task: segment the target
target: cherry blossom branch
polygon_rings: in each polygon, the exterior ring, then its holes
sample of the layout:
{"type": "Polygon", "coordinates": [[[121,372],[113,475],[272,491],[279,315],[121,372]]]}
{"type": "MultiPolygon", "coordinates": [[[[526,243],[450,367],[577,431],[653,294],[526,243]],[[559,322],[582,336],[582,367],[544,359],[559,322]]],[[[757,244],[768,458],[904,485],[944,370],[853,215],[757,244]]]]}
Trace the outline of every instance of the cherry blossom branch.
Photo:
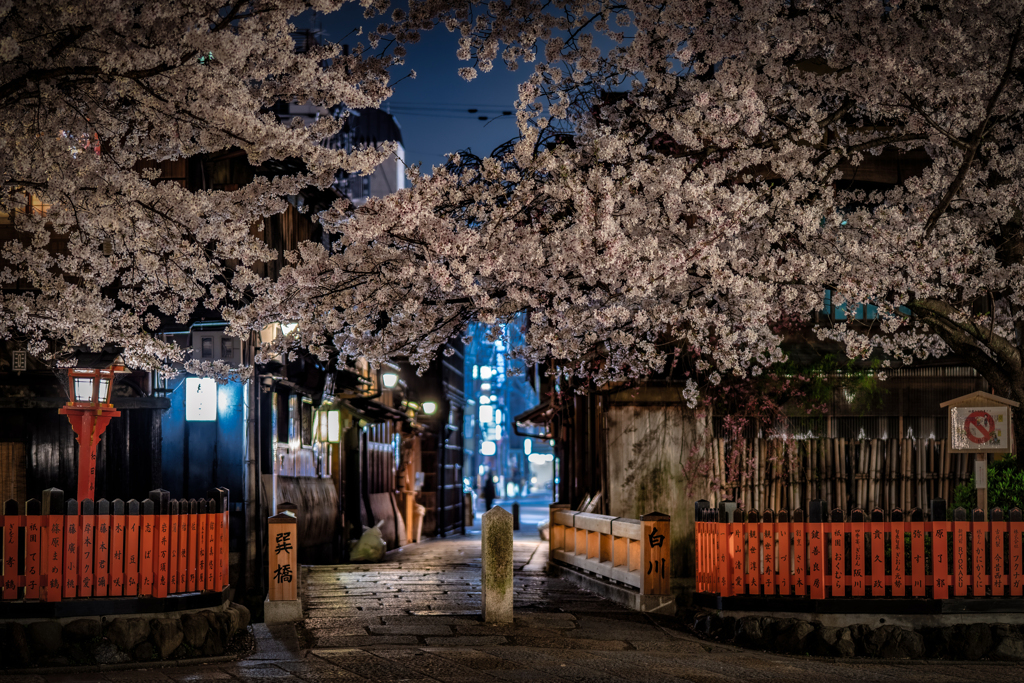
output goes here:
{"type": "Polygon", "coordinates": [[[1002,336],[993,334],[992,328],[981,327],[964,318],[962,314],[958,315],[954,308],[946,302],[930,299],[920,299],[908,302],[906,306],[929,320],[941,323],[944,329],[950,332],[957,331],[985,344],[999,358],[1002,363],[1009,365],[1013,372],[1020,372],[1022,368],[1020,350],[1002,336]]]}
{"type": "Polygon", "coordinates": [[[952,134],[944,127],[939,124],[928,114],[924,110],[920,103],[908,95],[904,94],[913,109],[920,115],[937,131],[941,133],[956,147],[960,149],[965,153],[969,152],[969,145],[952,134]]]}
{"type": "Polygon", "coordinates": [[[984,140],[987,127],[998,102],[1013,76],[1013,65],[1016,59],[1021,37],[1021,24],[1019,20],[1011,39],[1006,64],[999,82],[995,90],[988,100],[983,118],[971,133],[966,142],[967,149],[957,174],[940,201],[928,217],[924,231],[925,240],[931,237],[938,223],[963,185],[978,149],[984,140]]]}

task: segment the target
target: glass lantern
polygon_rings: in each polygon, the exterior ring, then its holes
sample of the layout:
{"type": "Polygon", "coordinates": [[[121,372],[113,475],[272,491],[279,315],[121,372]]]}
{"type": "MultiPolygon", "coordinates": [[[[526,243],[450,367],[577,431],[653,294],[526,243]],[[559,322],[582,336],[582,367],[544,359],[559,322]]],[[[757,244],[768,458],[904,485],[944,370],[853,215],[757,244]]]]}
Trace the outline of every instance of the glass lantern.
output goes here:
{"type": "Polygon", "coordinates": [[[112,365],[102,368],[80,368],[76,367],[68,369],[69,386],[72,404],[81,407],[96,407],[100,405],[110,405],[112,391],[116,375],[125,372],[119,357],[112,365]]]}

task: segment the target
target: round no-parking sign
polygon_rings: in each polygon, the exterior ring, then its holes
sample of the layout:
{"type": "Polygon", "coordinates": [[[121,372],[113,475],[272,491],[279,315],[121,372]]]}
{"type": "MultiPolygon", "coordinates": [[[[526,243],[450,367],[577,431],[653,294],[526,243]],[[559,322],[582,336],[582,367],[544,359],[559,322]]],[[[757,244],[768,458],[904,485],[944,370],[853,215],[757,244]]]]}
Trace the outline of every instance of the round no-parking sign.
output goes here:
{"type": "Polygon", "coordinates": [[[987,452],[998,452],[1008,450],[1010,433],[1009,424],[1009,408],[1004,406],[996,407],[987,406],[983,407],[958,406],[950,408],[950,420],[951,450],[958,452],[970,451],[987,452]]]}
{"type": "Polygon", "coordinates": [[[984,410],[976,410],[967,416],[964,422],[964,430],[966,438],[972,442],[978,444],[986,444],[991,441],[996,432],[995,421],[994,417],[988,412],[984,410]]]}

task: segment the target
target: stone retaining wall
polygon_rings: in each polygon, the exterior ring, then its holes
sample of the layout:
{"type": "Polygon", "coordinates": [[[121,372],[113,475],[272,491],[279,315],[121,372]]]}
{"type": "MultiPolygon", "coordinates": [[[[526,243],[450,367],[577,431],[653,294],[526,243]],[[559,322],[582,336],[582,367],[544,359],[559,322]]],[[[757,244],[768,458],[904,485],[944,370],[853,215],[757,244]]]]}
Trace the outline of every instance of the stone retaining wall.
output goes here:
{"type": "Polygon", "coordinates": [[[222,608],[172,614],[149,618],[134,616],[58,620],[54,619],[25,622],[12,621],[0,624],[0,669],[14,669],[32,666],[60,666],[108,664],[202,657],[222,655],[233,637],[245,633],[250,620],[249,610],[241,604],[229,603],[222,608]]]}
{"type": "Polygon", "coordinates": [[[874,628],[866,624],[856,624],[846,627],[834,628],[798,619],[761,616],[730,617],[717,612],[699,611],[690,614],[688,620],[697,631],[716,640],[731,642],[742,647],[790,654],[829,657],[850,657],[861,656],[891,659],[985,659],[1024,662],[1024,626],[1013,624],[992,624],[978,623],[908,629],[892,625],[882,625],[874,628]]]}

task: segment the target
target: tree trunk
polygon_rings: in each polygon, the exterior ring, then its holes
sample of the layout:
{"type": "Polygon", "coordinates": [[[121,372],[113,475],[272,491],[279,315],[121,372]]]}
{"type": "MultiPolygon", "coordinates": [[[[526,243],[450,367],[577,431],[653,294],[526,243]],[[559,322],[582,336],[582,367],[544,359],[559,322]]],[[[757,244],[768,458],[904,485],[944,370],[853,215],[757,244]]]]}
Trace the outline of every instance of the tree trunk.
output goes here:
{"type": "Polygon", "coordinates": [[[1016,468],[1020,471],[1024,471],[1024,435],[1024,398],[1018,392],[1014,392],[1013,400],[1020,402],[1021,406],[1017,408],[1011,408],[1011,418],[1014,440],[1011,451],[1017,454],[1016,463],[1016,468]]]}

